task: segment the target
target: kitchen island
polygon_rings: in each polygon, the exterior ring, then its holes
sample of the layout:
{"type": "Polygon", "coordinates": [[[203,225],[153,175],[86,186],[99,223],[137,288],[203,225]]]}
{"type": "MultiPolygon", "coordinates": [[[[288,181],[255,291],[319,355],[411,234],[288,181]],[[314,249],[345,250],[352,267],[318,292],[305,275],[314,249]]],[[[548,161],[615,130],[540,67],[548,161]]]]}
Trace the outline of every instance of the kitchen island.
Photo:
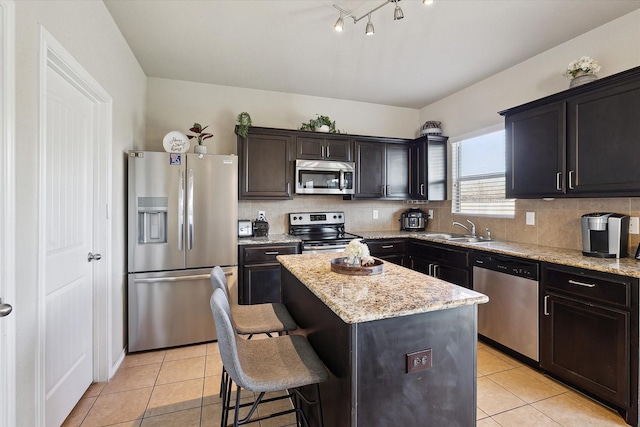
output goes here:
{"type": "MultiPolygon", "coordinates": [[[[330,371],[330,380],[321,386],[324,426],[456,426],[465,427],[476,424],[476,366],[477,304],[487,302],[489,298],[478,293],[391,263],[385,263],[383,274],[367,276],[352,276],[331,272],[331,260],[345,255],[339,253],[278,256],[282,271],[283,300],[299,327],[295,333],[304,334],[330,371]]],[[[315,407],[305,409],[312,425],[318,425],[317,412],[315,407]]]]}

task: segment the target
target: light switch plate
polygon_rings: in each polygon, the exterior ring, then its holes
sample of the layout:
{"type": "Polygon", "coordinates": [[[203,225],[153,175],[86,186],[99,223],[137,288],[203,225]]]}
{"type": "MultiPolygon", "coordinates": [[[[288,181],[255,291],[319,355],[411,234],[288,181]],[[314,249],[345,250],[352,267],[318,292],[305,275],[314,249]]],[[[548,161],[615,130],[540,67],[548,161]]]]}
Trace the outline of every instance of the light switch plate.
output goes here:
{"type": "Polygon", "coordinates": [[[640,224],[639,217],[632,217],[630,218],[629,227],[629,234],[640,234],[640,224]]]}
{"type": "Polygon", "coordinates": [[[434,210],[430,209],[428,211],[428,219],[433,219],[434,217],[433,211],[434,210]]]}
{"type": "Polygon", "coordinates": [[[535,225],[535,212],[526,212],[526,225],[535,225]]]}
{"type": "Polygon", "coordinates": [[[377,209],[374,209],[373,212],[373,219],[378,219],[379,217],[379,213],[377,209]]]}

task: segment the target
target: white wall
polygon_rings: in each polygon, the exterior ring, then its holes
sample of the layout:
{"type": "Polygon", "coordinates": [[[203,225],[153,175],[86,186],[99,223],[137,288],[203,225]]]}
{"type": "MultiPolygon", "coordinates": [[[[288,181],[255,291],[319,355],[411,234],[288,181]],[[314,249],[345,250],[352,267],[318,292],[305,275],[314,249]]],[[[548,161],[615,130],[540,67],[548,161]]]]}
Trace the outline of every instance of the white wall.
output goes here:
{"type": "MultiPolygon", "coordinates": [[[[420,121],[441,120],[444,132],[454,141],[483,129],[496,126],[503,126],[504,120],[499,111],[541,98],[568,89],[569,80],[562,75],[570,61],[587,55],[599,61],[602,68],[598,76],[603,77],[640,66],[640,9],[564,43],[439,101],[420,110],[420,121]]],[[[517,200],[515,218],[505,219],[451,215],[451,202],[436,202],[429,205],[435,212],[435,218],[429,225],[431,230],[448,231],[453,221],[470,218],[475,222],[480,231],[489,226],[495,239],[573,249],[581,249],[579,217],[586,212],[613,211],[633,216],[640,216],[640,198],[608,198],[604,199],[558,199],[549,201],[535,200],[517,200]],[[536,225],[526,225],[525,212],[535,212],[536,225]]],[[[630,235],[629,248],[634,251],[640,240],[639,235],[630,235]]]]}
{"type": "Polygon", "coordinates": [[[16,194],[16,273],[17,277],[15,310],[17,327],[17,378],[18,426],[37,426],[35,418],[35,382],[38,369],[35,356],[37,333],[37,257],[38,222],[37,209],[37,164],[39,94],[38,90],[39,26],[44,26],[83,66],[113,98],[113,193],[112,222],[114,258],[112,262],[112,319],[111,354],[103,355],[113,364],[122,353],[124,346],[124,296],[126,272],[125,255],[125,216],[124,212],[125,168],[124,151],[133,148],[133,142],[144,140],[146,78],[140,67],[103,3],[98,1],[16,1],[16,8],[16,194]]]}
{"type": "Polygon", "coordinates": [[[503,118],[496,112],[512,107],[568,89],[570,80],[562,75],[570,61],[585,56],[589,56],[597,60],[602,67],[597,76],[605,77],[640,65],[640,10],[630,13],[547,51],[426,107],[420,110],[420,122],[431,120],[442,120],[443,131],[453,139],[459,136],[494,125],[503,123],[503,118]]]}
{"type": "Polygon", "coordinates": [[[378,136],[414,138],[419,129],[417,110],[333,99],[274,92],[156,78],[148,78],[147,119],[146,125],[147,133],[145,145],[137,144],[136,149],[162,151],[162,138],[171,130],[178,130],[187,133],[194,122],[209,125],[214,137],[205,142],[209,153],[226,154],[237,152],[234,130],[237,115],[246,110],[251,116],[253,125],[258,126],[289,129],[296,129],[310,118],[315,118],[316,114],[327,115],[336,122],[336,127],[345,133],[378,136]]]}

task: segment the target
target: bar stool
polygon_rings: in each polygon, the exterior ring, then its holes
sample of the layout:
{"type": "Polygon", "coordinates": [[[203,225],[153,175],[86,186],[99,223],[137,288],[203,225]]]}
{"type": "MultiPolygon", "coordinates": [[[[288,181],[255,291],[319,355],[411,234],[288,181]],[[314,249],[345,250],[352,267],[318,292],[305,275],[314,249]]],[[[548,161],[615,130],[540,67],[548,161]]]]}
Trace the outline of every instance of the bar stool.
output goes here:
{"type": "MultiPolygon", "coordinates": [[[[270,338],[272,333],[286,333],[296,329],[297,325],[283,304],[279,303],[263,303],[265,304],[243,305],[233,304],[231,307],[231,315],[232,323],[236,332],[241,335],[248,335],[248,340],[255,334],[267,334],[270,338]]],[[[218,288],[223,290],[229,300],[228,286],[224,272],[221,267],[215,265],[210,274],[210,278],[214,291],[218,288]]]]}
{"type": "MultiPolygon", "coordinates": [[[[256,334],[265,334],[271,338],[273,333],[282,334],[297,329],[297,325],[284,305],[280,303],[263,303],[265,304],[243,305],[233,304],[231,307],[231,319],[235,332],[241,335],[247,335],[250,340],[256,334]]],[[[220,266],[215,266],[210,273],[210,279],[214,290],[219,289],[223,290],[228,302],[229,300],[228,285],[224,272],[220,266]]],[[[224,394],[227,388],[228,377],[225,369],[223,365],[221,376],[221,381],[219,395],[223,400],[225,398],[224,394]]]]}
{"type": "Polygon", "coordinates": [[[308,427],[308,422],[306,416],[299,406],[301,399],[308,404],[318,404],[320,426],[323,422],[319,383],[326,381],[329,377],[327,370],[305,337],[296,335],[277,336],[270,339],[251,341],[239,338],[232,324],[232,317],[226,293],[220,289],[216,289],[211,298],[210,304],[215,323],[221,357],[225,368],[230,378],[222,403],[221,426],[226,426],[230,410],[234,410],[234,427],[244,424],[296,412],[296,421],[308,427]],[[287,398],[292,399],[294,405],[292,409],[261,417],[251,419],[259,404],[287,398]],[[254,402],[240,404],[242,388],[259,394],[254,402]],[[310,400],[303,395],[299,387],[314,385],[317,395],[316,400],[310,400]],[[287,390],[286,396],[264,399],[265,393],[287,390]],[[237,385],[235,404],[231,407],[231,380],[237,385]],[[251,406],[247,415],[239,420],[240,408],[251,406]]]}

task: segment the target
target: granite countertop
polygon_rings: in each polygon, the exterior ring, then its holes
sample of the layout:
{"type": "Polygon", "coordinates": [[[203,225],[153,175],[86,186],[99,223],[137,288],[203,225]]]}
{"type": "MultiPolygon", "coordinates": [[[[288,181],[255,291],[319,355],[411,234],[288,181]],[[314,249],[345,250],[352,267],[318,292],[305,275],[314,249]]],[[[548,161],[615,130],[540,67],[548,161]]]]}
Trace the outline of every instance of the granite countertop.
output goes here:
{"type": "MultiPolygon", "coordinates": [[[[427,233],[437,235],[438,231],[412,232],[393,230],[387,231],[350,231],[354,234],[361,236],[365,239],[412,238],[444,244],[506,255],[515,256],[532,260],[546,262],[627,276],[636,278],[640,278],[640,262],[632,256],[618,259],[612,258],[599,258],[583,256],[580,250],[558,248],[538,245],[495,240],[490,242],[480,243],[475,243],[451,241],[424,236],[427,233]]],[[[238,238],[238,245],[263,244],[301,243],[298,237],[287,234],[274,234],[267,237],[259,237],[238,238]]]]}
{"type": "Polygon", "coordinates": [[[354,233],[366,239],[401,238],[412,238],[479,250],[524,258],[537,261],[541,261],[622,275],[631,277],[640,278],[640,262],[632,256],[618,259],[612,258],[599,258],[583,256],[581,250],[566,249],[530,244],[501,241],[498,240],[482,243],[456,242],[422,236],[426,233],[436,234],[432,231],[422,232],[390,231],[379,231],[369,232],[364,231],[354,233]]]}
{"type": "Polygon", "coordinates": [[[287,234],[271,234],[266,237],[238,237],[238,245],[246,245],[261,244],[265,245],[272,244],[297,243],[301,243],[301,239],[295,236],[287,234]]]}
{"type": "Polygon", "coordinates": [[[440,310],[488,302],[488,297],[482,294],[418,272],[388,262],[384,262],[384,270],[381,274],[366,276],[352,276],[331,272],[331,260],[345,255],[343,253],[280,255],[276,259],[346,323],[351,324],[440,310]]]}

